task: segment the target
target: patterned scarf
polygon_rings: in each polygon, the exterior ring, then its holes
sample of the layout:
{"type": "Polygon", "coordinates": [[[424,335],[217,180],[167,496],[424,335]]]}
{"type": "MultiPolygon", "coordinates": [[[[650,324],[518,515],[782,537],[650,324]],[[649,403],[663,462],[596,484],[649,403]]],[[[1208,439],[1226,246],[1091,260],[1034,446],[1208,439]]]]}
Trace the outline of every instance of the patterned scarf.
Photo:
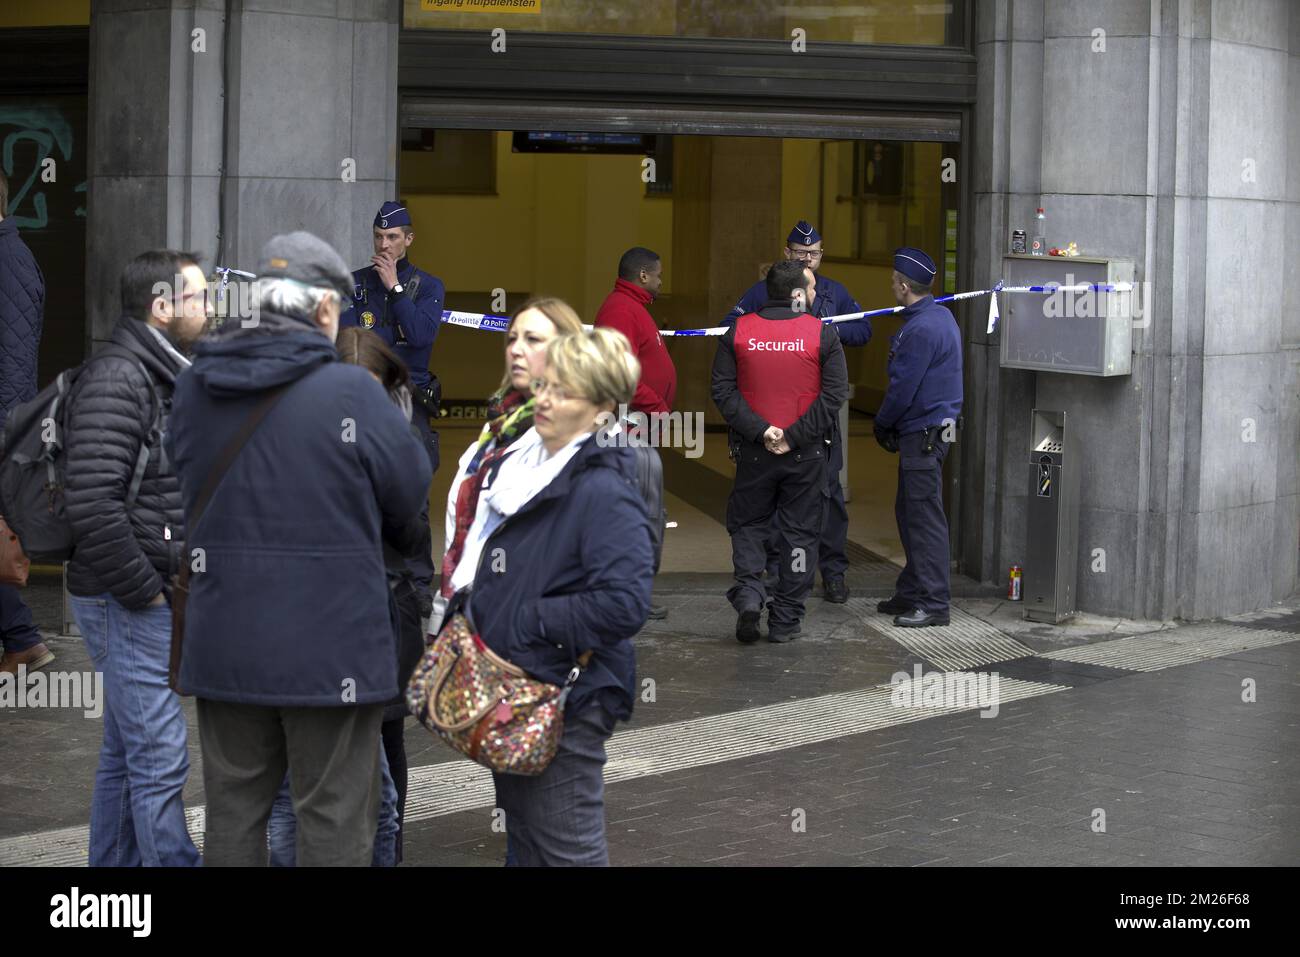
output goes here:
{"type": "Polygon", "coordinates": [[[478,439],[478,448],[468,465],[466,476],[458,490],[455,509],[453,538],[447,547],[441,572],[440,593],[449,600],[453,593],[451,582],[453,573],[464,552],[465,540],[473,523],[484,479],[495,470],[513,442],[532,427],[536,399],[511,389],[496,394],[489,399],[488,410],[489,419],[478,439]]]}

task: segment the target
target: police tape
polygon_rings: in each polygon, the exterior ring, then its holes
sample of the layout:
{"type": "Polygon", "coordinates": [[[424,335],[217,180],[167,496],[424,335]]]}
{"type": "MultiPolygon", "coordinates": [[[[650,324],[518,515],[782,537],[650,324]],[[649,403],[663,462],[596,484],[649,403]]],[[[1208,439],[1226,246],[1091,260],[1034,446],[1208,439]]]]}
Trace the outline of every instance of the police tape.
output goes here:
{"type": "MultiPolygon", "coordinates": [[[[1079,292],[1129,292],[1134,286],[1130,283],[1095,283],[1067,285],[1006,286],[1000,280],[993,288],[946,295],[934,299],[939,304],[987,296],[991,296],[987,332],[992,334],[1000,317],[997,294],[1051,294],[1079,292]]],[[[441,316],[444,323],[470,328],[505,331],[509,323],[509,317],[445,310],[441,316]]],[[[901,312],[906,307],[896,306],[822,318],[823,323],[834,324],[901,312]]],[[[724,335],[730,327],[720,326],[694,329],[660,330],[661,336],[687,337],[714,337],[724,335]]]]}
{"type": "MultiPolygon", "coordinates": [[[[1131,283],[1091,283],[1067,285],[1048,284],[1044,285],[1007,286],[1000,279],[992,288],[945,295],[935,298],[935,302],[941,304],[986,296],[990,296],[987,333],[993,332],[1000,317],[997,294],[1036,294],[1051,295],[1070,292],[1131,292],[1135,286],[1131,283]]],[[[441,315],[441,322],[468,328],[502,332],[507,330],[510,320],[508,316],[476,313],[445,309],[441,315]]],[[[905,307],[895,306],[822,318],[823,322],[831,324],[853,321],[901,312],[905,307]]],[[[724,335],[731,326],[719,326],[694,329],[660,330],[661,336],[687,337],[714,337],[724,335]]],[[[252,274],[219,266],[217,272],[222,273],[222,288],[228,281],[228,273],[251,278],[252,274]]]]}

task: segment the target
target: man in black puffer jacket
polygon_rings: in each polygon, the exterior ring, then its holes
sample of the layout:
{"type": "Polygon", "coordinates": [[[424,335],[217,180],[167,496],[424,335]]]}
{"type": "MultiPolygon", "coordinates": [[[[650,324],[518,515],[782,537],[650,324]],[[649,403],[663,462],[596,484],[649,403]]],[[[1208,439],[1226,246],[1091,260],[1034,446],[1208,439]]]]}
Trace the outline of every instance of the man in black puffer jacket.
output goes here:
{"type": "Polygon", "coordinates": [[[187,727],[178,696],[167,687],[171,623],[170,580],[179,567],[184,531],[179,479],[164,459],[162,443],[177,374],[190,364],[186,356],[207,322],[206,280],[193,255],[169,251],[145,252],[127,265],[121,277],[122,317],[114,330],[110,345],[93,359],[78,381],[69,408],[65,505],[76,545],[67,571],[72,610],[96,668],[105,674],[104,734],[92,800],[89,855],[90,866],[179,866],[199,864],[199,855],[186,829],[182,792],[188,773],[187,727]],[[128,509],[129,487],[142,449],[149,457],[135,501],[128,509]]]}

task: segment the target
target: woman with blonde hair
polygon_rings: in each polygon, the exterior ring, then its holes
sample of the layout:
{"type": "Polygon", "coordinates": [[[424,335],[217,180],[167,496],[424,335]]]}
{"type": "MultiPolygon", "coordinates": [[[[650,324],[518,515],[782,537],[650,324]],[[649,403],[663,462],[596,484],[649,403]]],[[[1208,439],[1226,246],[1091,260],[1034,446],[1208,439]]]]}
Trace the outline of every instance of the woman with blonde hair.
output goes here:
{"type": "Polygon", "coordinates": [[[616,721],[630,718],[635,693],[635,659],[631,639],[644,625],[649,613],[653,558],[650,524],[636,482],[636,451],[617,438],[616,409],[632,400],[641,370],[622,333],[602,328],[557,337],[548,344],[541,372],[530,388],[535,404],[533,427],[488,465],[471,521],[458,517],[459,561],[443,579],[454,594],[450,608],[462,610],[486,646],[539,680],[563,686],[575,665],[582,670],[569,691],[557,756],[539,777],[494,774],[498,807],[505,811],[511,862],[526,865],[607,865],[602,782],[606,743],[616,721]]]}
{"type": "Polygon", "coordinates": [[[472,521],[481,482],[480,469],[489,456],[499,455],[532,427],[535,402],[531,389],[532,382],[541,375],[547,344],[558,336],[582,331],[583,325],[577,313],[564,301],[555,297],[537,297],[527,301],[512,314],[506,331],[504,376],[498,389],[488,400],[488,421],[477,438],[461,457],[449,491],[446,515],[445,553],[442,570],[442,587],[434,602],[432,632],[438,632],[451,593],[447,587],[460,556],[451,549],[456,536],[458,514],[466,522],[472,521]]]}

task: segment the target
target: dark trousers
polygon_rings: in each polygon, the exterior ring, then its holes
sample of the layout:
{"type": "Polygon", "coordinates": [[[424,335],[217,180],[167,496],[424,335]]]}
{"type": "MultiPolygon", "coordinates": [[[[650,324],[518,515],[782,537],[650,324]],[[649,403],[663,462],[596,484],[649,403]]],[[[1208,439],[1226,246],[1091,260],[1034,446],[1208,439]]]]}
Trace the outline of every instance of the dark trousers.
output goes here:
{"type": "Polygon", "coordinates": [[[593,701],[580,712],[566,712],[563,731],[555,758],[540,776],[494,774],[497,807],[504,811],[509,847],[507,864],[519,866],[608,866],[608,852],[605,833],[603,768],[606,762],[605,743],[612,733],[614,721],[601,705],[593,701]]]}
{"type": "Polygon", "coordinates": [[[10,584],[0,584],[0,644],[4,651],[15,653],[27,650],[40,642],[41,636],[33,621],[30,610],[23,600],[19,588],[10,584]]]}
{"type": "MultiPolygon", "coordinates": [[[[824,492],[827,498],[825,516],[820,535],[818,565],[823,582],[844,577],[849,565],[846,553],[849,518],[839,475],[843,460],[843,447],[838,428],[829,450],[827,468],[827,480],[824,492]]],[[[769,581],[778,578],[781,546],[780,535],[774,522],[767,543],[767,565],[769,581]]]]}
{"type": "Polygon", "coordinates": [[[637,455],[637,479],[640,492],[645,502],[651,528],[652,547],[654,557],[653,574],[657,575],[660,568],[666,521],[666,511],[664,507],[662,459],[657,449],[634,434],[630,438],[637,455]]]}
{"type": "Polygon", "coordinates": [[[760,610],[768,597],[761,578],[767,563],[766,541],[773,532],[779,538],[777,578],[770,591],[769,626],[792,627],[802,621],[804,602],[812,586],[826,504],[825,485],[826,456],[824,446],[777,455],[754,443],[742,443],[735,452],[736,480],[727,506],[727,529],[731,537],[735,583],[726,595],[736,611],[760,610]]]}
{"type": "MultiPolygon", "coordinates": [[[[429,508],[427,493],[420,512],[420,520],[424,529],[424,534],[418,556],[407,560],[406,565],[414,578],[421,601],[422,616],[427,615],[432,605],[432,583],[435,571],[432,553],[432,532],[429,523],[429,508]]],[[[435,473],[440,465],[439,434],[431,427],[429,417],[417,405],[413,417],[413,422],[423,437],[432,468],[435,473]]]]}
{"type": "Polygon", "coordinates": [[[844,576],[848,568],[846,552],[849,518],[839,475],[842,466],[844,450],[840,432],[837,426],[829,452],[826,489],[827,505],[819,547],[819,568],[823,582],[844,576]]]}
{"type": "Polygon", "coordinates": [[[925,433],[915,433],[899,438],[900,458],[895,510],[900,537],[906,557],[906,564],[895,585],[896,596],[914,607],[933,613],[948,614],[950,599],[949,558],[949,530],[942,502],[942,463],[948,451],[948,444],[936,439],[933,453],[921,452],[925,433]]]}
{"type": "Polygon", "coordinates": [[[297,866],[370,866],[380,801],[379,736],[383,704],[331,707],[278,707],[230,703],[198,698],[197,704],[206,800],[204,866],[267,866],[267,822],[287,768],[297,824],[297,866]]]}
{"type": "Polygon", "coordinates": [[[388,761],[389,770],[397,792],[397,826],[395,865],[403,862],[403,828],[405,804],[408,785],[408,765],[404,742],[405,717],[384,721],[381,726],[381,735],[383,747],[388,761]]]}

